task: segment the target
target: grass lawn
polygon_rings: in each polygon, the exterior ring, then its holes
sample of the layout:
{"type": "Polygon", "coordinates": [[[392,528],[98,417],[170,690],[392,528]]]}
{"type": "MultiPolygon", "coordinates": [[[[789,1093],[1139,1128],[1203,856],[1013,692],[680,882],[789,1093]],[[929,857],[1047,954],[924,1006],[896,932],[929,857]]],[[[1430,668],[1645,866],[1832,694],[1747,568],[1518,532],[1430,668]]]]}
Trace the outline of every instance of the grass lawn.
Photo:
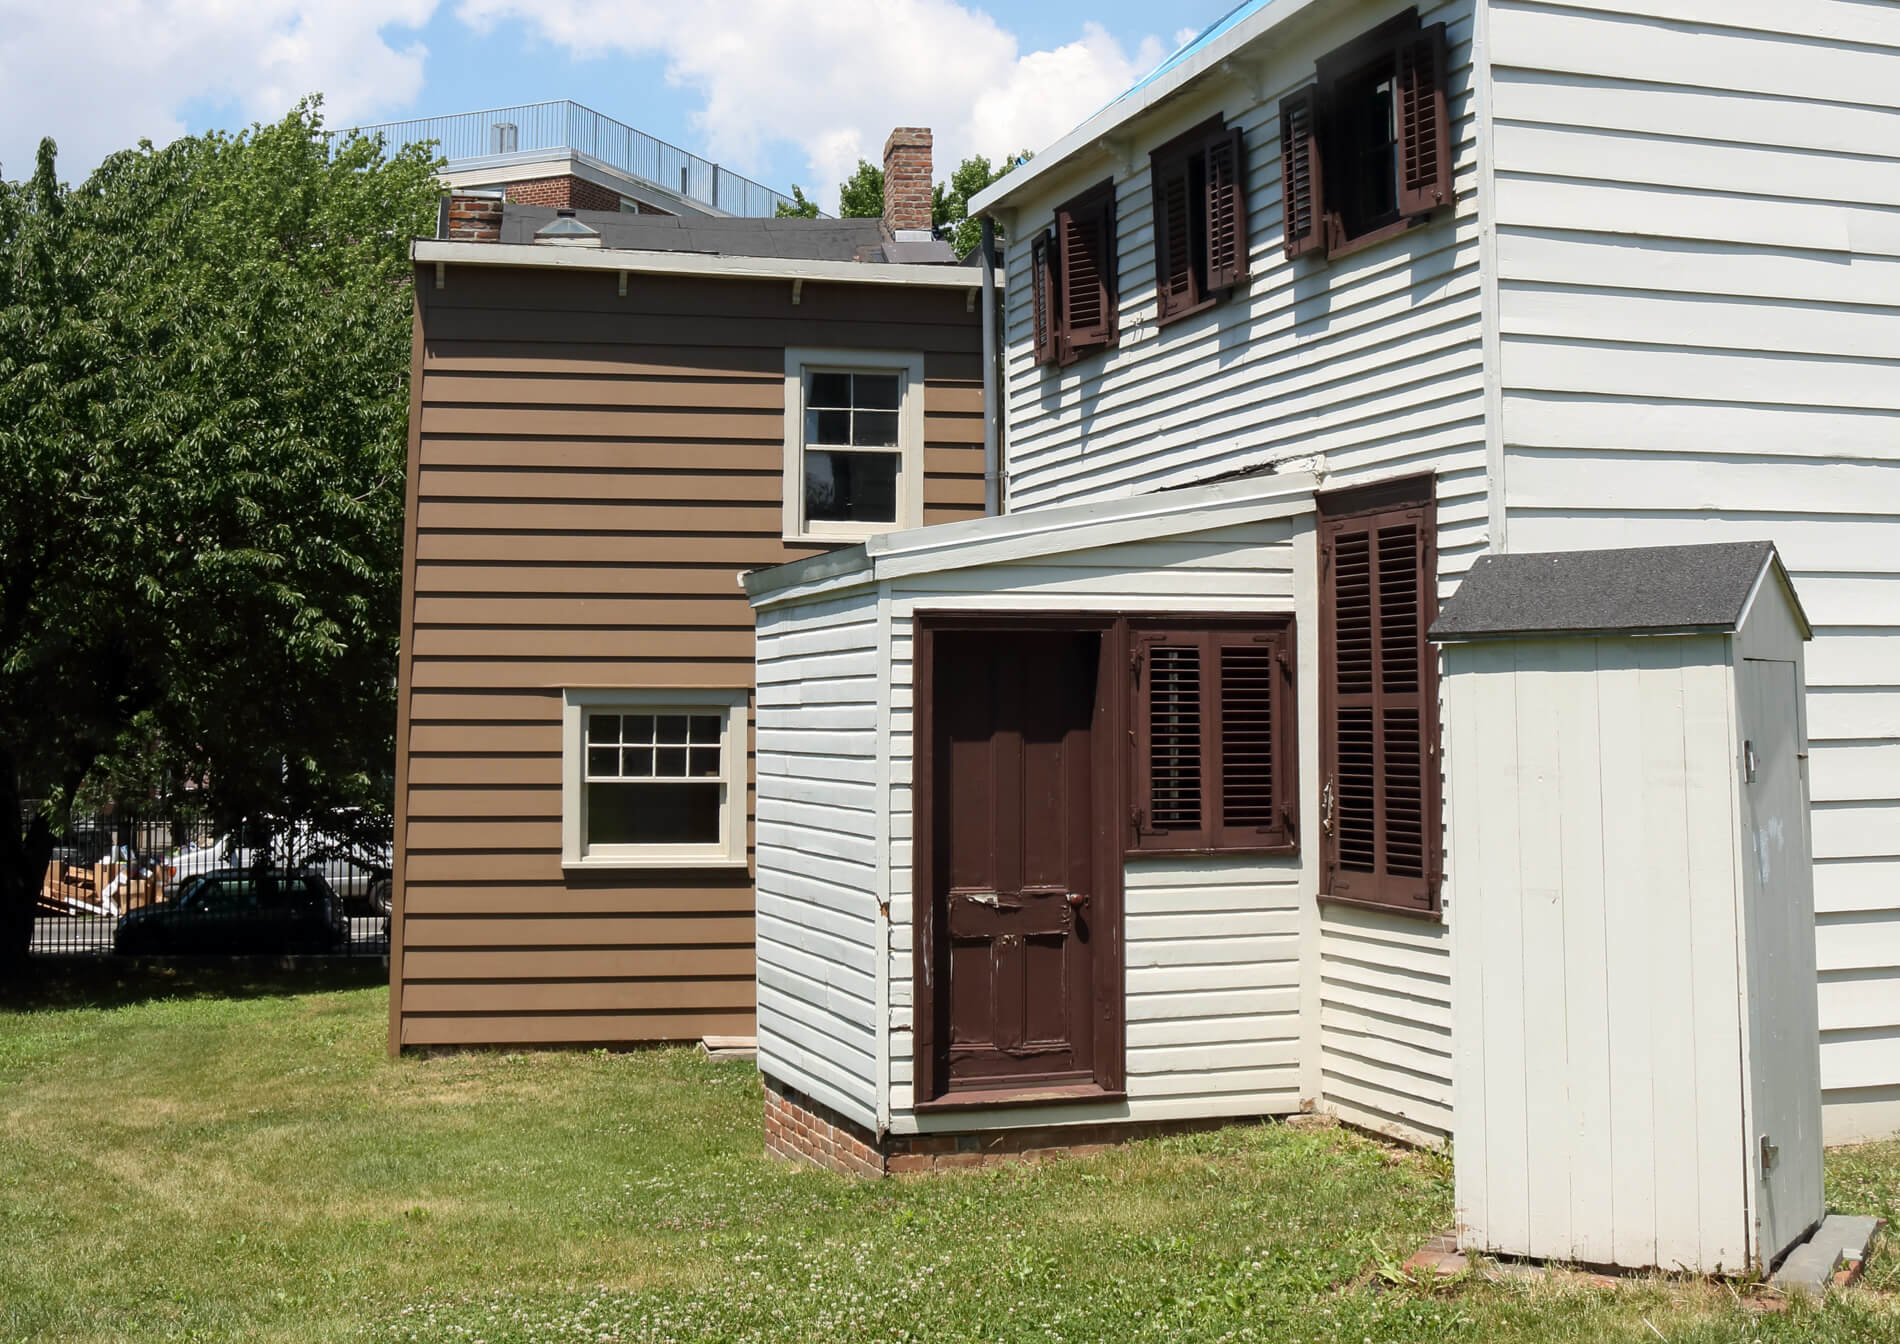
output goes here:
{"type": "MultiPolygon", "coordinates": [[[[690,1051],[471,1055],[390,1062],[384,1056],[385,991],[357,973],[330,983],[172,979],[55,983],[0,1012],[0,1339],[521,1340],[797,1340],[1728,1341],[1900,1339],[1900,1272],[1877,1254],[1871,1287],[1773,1312],[1720,1284],[1654,1280],[1603,1288],[1578,1275],[1527,1282],[1473,1275],[1447,1286],[1408,1281],[1395,1266],[1450,1217],[1449,1165],[1440,1157],[1390,1148],[1343,1130],[1256,1126],[1138,1144],[1097,1158],[864,1183],[763,1158],[758,1080],[749,1065],[707,1062],[690,1051]]],[[[1894,1216],[1900,1208],[1900,1143],[1836,1155],[1830,1173],[1836,1207],[1894,1216]]]]}

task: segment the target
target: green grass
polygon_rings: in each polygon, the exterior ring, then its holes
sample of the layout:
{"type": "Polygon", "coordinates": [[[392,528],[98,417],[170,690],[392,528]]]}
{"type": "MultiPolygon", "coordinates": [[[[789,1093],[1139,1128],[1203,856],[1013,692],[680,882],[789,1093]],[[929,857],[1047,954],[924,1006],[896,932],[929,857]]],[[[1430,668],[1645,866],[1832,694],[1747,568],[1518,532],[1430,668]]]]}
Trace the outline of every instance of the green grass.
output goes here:
{"type": "MultiPolygon", "coordinates": [[[[384,990],[358,973],[313,988],[308,980],[149,978],[57,981],[0,1016],[0,1339],[525,1340],[873,1340],[1672,1341],[1900,1339],[1900,1304],[1872,1289],[1775,1312],[1722,1284],[1655,1279],[1604,1287],[1572,1274],[1527,1281],[1476,1274],[1446,1286],[1406,1279],[1396,1265],[1450,1218],[1449,1168],[1442,1157],[1392,1148],[1343,1130],[1247,1125],[1043,1165],[862,1182],[764,1159],[756,1073],[685,1052],[492,1054],[386,1060],[384,990]]],[[[1900,1144],[1839,1154],[1831,1166],[1837,1207],[1900,1215],[1900,1144]]],[[[1878,1289],[1900,1287],[1884,1261],[1872,1273],[1878,1289]]]]}

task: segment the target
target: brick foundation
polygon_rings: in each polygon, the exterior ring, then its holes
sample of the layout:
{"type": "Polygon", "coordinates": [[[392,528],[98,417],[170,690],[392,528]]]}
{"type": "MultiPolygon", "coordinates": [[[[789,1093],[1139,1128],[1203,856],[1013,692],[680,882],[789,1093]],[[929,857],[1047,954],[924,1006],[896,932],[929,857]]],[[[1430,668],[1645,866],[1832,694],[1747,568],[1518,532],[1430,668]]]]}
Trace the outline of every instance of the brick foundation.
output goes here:
{"type": "Polygon", "coordinates": [[[765,1147],[770,1154],[789,1160],[806,1161],[843,1173],[864,1176],[988,1166],[1069,1156],[1089,1156],[1138,1138],[1203,1131],[1249,1121],[1217,1118],[1172,1121],[1120,1122],[908,1135],[888,1134],[881,1143],[870,1130],[811,1097],[766,1076],[765,1080],[765,1147]]]}
{"type": "Polygon", "coordinates": [[[573,175],[559,176],[514,182],[507,185],[506,195],[508,202],[545,207],[610,211],[620,211],[621,195],[614,190],[573,175]]]}

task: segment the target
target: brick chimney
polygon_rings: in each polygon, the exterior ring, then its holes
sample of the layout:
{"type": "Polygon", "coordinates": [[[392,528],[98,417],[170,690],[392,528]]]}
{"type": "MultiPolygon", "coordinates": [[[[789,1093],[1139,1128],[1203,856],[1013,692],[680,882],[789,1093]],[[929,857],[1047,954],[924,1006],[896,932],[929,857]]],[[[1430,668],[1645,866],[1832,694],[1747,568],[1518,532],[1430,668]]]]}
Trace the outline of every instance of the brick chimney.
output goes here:
{"type": "Polygon", "coordinates": [[[892,131],[884,147],[883,231],[888,238],[907,241],[924,241],[932,237],[932,132],[929,128],[899,127],[892,131]]]}
{"type": "Polygon", "coordinates": [[[504,199],[499,191],[483,192],[452,192],[448,194],[442,235],[450,241],[500,242],[504,199]]]}

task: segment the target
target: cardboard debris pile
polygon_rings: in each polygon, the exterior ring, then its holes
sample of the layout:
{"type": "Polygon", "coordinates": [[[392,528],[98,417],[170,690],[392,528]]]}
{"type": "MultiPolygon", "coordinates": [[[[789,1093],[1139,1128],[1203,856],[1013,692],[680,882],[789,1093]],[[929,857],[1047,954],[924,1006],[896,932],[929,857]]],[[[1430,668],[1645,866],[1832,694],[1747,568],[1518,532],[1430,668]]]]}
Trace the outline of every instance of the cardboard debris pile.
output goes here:
{"type": "Polygon", "coordinates": [[[39,896],[38,905],[40,915],[116,916],[161,901],[168,872],[160,868],[143,874],[122,860],[107,860],[88,866],[75,865],[56,860],[49,863],[39,896]]]}

